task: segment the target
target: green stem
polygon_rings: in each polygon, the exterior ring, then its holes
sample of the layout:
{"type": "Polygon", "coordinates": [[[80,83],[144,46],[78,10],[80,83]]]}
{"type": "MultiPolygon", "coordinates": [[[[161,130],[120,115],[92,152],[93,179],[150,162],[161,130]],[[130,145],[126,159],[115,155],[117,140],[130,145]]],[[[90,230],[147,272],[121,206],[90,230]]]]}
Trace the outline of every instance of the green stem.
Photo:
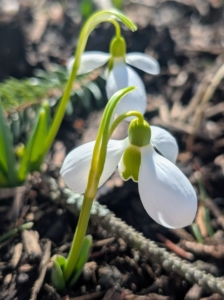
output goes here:
{"type": "Polygon", "coordinates": [[[110,138],[113,132],[120,123],[125,119],[129,117],[130,117],[134,116],[138,118],[140,123],[143,123],[144,122],[144,118],[142,114],[136,111],[130,111],[130,112],[119,115],[112,124],[109,131],[109,136],[110,138]]]}
{"type": "Polygon", "coordinates": [[[129,92],[135,89],[135,87],[128,87],[115,93],[108,103],[105,109],[99,129],[94,148],[92,158],[88,181],[85,193],[82,207],[79,219],[76,230],[66,264],[63,271],[65,281],[68,282],[73,272],[79,258],[80,253],[82,245],[86,232],[90,215],[91,206],[96,194],[101,174],[102,174],[106,156],[109,129],[112,116],[113,116],[114,110],[118,102],[129,92]]]}
{"type": "Polygon", "coordinates": [[[116,37],[120,37],[121,33],[120,26],[119,25],[115,20],[111,19],[112,20],[107,21],[111,23],[115,26],[116,33],[116,37]]]}
{"type": "Polygon", "coordinates": [[[68,282],[72,274],[78,260],[82,246],[84,238],[85,237],[88,224],[90,216],[90,213],[92,205],[93,199],[88,198],[84,195],[83,205],[82,206],[80,214],[76,232],[75,232],[74,236],[70,250],[66,265],[65,265],[63,274],[64,274],[65,283],[66,282],[68,282]]]}
{"type": "Polygon", "coordinates": [[[48,135],[46,140],[45,149],[45,153],[47,153],[51,146],[54,140],[62,121],[65,111],[68,100],[69,100],[72,87],[73,83],[75,80],[77,76],[77,72],[79,67],[74,64],[73,67],[73,68],[66,86],[65,91],[60,102],[58,107],[52,124],[48,135]]]}

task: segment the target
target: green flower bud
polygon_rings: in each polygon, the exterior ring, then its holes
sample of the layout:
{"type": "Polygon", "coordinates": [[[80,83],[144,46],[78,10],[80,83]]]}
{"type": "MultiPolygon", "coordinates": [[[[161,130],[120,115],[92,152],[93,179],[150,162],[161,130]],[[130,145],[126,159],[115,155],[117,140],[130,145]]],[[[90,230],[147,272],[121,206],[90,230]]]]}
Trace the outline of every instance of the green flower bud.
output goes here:
{"type": "Polygon", "coordinates": [[[119,166],[120,174],[124,181],[131,179],[136,182],[138,182],[138,178],[139,170],[141,162],[141,153],[139,148],[135,146],[131,145],[129,145],[124,152],[119,166]]]}
{"type": "Polygon", "coordinates": [[[112,57],[115,58],[121,57],[124,58],[126,53],[126,43],[123,37],[114,37],[111,42],[110,45],[110,52],[112,57]]]}
{"type": "Polygon", "coordinates": [[[25,145],[23,143],[19,143],[15,148],[15,153],[18,158],[22,158],[25,152],[25,145]]]}
{"type": "Polygon", "coordinates": [[[135,119],[133,120],[132,120],[129,126],[128,133],[129,140],[132,145],[139,147],[143,147],[149,144],[150,143],[151,135],[151,129],[148,123],[144,120],[143,122],[139,121],[139,119],[135,119]]]}

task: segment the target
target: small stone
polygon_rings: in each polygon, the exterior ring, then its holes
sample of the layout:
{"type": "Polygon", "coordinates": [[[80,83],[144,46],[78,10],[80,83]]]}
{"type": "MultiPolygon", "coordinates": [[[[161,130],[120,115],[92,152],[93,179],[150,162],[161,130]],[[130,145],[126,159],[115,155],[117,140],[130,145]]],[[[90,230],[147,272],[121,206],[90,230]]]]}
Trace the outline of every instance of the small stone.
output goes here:
{"type": "Polygon", "coordinates": [[[17,278],[17,283],[20,284],[26,283],[29,279],[29,278],[28,274],[24,273],[20,273],[17,278]]]}
{"type": "Polygon", "coordinates": [[[10,283],[12,279],[12,274],[10,274],[12,273],[8,274],[4,277],[3,282],[4,286],[8,286],[10,283]]]}
{"type": "Polygon", "coordinates": [[[96,292],[100,292],[101,291],[101,287],[102,286],[98,285],[96,287],[96,292]]]}

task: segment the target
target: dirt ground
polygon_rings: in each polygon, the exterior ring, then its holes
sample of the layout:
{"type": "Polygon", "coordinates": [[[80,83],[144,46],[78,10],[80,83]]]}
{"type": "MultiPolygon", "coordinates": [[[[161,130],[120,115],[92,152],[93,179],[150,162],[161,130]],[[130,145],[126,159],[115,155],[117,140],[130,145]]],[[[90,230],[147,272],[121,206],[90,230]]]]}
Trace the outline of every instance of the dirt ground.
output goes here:
{"type": "MultiPolygon", "coordinates": [[[[224,75],[224,8],[222,0],[174,0],[144,0],[140,1],[124,1],[123,12],[138,25],[138,31],[133,33],[122,26],[122,32],[127,42],[127,52],[143,52],[153,56],[160,62],[161,72],[158,76],[151,76],[138,71],[145,84],[148,95],[148,105],[145,117],[150,123],[167,129],[176,137],[180,151],[177,164],[195,187],[199,201],[198,213],[193,227],[175,230],[165,228],[155,223],[146,213],[141,203],[136,184],[130,181],[124,183],[116,171],[98,193],[97,198],[99,203],[107,206],[113,213],[159,246],[187,261],[198,270],[208,272],[216,278],[220,276],[220,285],[224,287],[224,175],[224,102],[224,91],[222,79],[224,75]],[[197,236],[197,229],[201,234],[197,236]]],[[[140,250],[133,248],[121,237],[104,228],[101,223],[91,222],[88,231],[93,237],[93,248],[89,259],[79,280],[73,288],[57,293],[51,285],[50,279],[51,257],[55,254],[67,255],[78,218],[59,201],[55,201],[48,180],[53,179],[56,185],[54,192],[58,192],[61,198],[65,187],[59,175],[60,167],[66,154],[77,145],[95,139],[104,106],[106,102],[103,78],[102,81],[102,101],[91,108],[80,106],[79,113],[73,112],[65,117],[54,144],[43,167],[43,174],[36,173],[31,176],[25,186],[14,189],[0,189],[0,233],[2,234],[26,222],[34,222],[32,229],[23,231],[0,243],[0,299],[34,300],[57,299],[89,300],[93,299],[114,300],[139,300],[224,299],[224,294],[215,289],[201,287],[200,283],[180,275],[174,270],[169,272],[164,265],[142,254],[140,250]]],[[[77,45],[79,31],[83,22],[79,9],[81,4],[76,1],[32,1],[20,0],[8,1],[0,0],[0,80],[5,83],[8,77],[14,77],[19,80],[34,76],[35,70],[40,69],[51,72],[54,64],[65,65],[77,45]],[[11,8],[7,8],[7,3],[12,3],[11,8]]],[[[98,50],[107,52],[114,30],[110,24],[103,24],[94,30],[88,41],[86,50],[98,50]]],[[[126,136],[127,124],[123,122],[114,134],[114,138],[121,139],[126,136]]],[[[109,3],[103,1],[95,4],[97,9],[109,3]]],[[[17,142],[24,139],[23,133],[17,142]]],[[[14,112],[8,110],[8,117],[14,112]]]]}

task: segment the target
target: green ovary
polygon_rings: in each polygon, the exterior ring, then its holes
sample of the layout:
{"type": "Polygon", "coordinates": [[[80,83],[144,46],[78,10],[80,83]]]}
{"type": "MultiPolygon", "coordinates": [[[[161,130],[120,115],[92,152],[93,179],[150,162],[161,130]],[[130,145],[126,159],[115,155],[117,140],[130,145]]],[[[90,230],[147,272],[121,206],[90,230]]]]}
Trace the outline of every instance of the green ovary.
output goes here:
{"type": "Polygon", "coordinates": [[[124,58],[126,54],[126,45],[125,41],[123,37],[114,37],[111,42],[110,45],[110,51],[111,55],[113,58],[117,58],[119,57],[124,58]]]}
{"type": "Polygon", "coordinates": [[[138,177],[141,161],[141,153],[139,148],[135,146],[131,145],[125,150],[125,151],[122,157],[121,162],[119,167],[120,173],[121,177],[122,175],[123,180],[127,180],[131,179],[136,182],[138,182],[138,177]]]}
{"type": "Polygon", "coordinates": [[[129,140],[132,145],[139,147],[143,147],[149,144],[151,139],[151,129],[148,123],[144,120],[143,122],[139,121],[139,119],[135,118],[137,119],[132,120],[129,126],[128,133],[129,140]]]}

